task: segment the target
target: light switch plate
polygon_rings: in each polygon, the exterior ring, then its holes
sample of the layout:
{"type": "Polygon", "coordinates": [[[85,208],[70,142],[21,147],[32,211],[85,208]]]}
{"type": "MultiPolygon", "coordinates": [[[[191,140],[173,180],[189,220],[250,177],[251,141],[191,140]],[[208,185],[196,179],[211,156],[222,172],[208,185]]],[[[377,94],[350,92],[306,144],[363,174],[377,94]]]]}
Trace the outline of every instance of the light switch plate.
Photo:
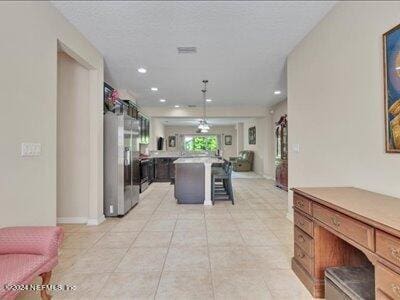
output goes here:
{"type": "Polygon", "coordinates": [[[293,152],[298,153],[300,152],[300,145],[298,144],[293,144],[292,146],[293,152]]]}
{"type": "Polygon", "coordinates": [[[22,143],[21,146],[21,156],[25,157],[26,156],[40,156],[41,154],[41,144],[39,143],[22,143]]]}

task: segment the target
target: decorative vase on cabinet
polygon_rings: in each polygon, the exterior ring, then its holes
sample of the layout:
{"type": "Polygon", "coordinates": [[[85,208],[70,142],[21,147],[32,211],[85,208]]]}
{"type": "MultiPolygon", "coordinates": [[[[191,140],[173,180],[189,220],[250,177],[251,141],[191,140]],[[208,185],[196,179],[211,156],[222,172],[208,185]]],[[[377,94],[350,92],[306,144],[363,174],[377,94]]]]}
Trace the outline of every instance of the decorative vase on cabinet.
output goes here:
{"type": "Polygon", "coordinates": [[[275,185],[280,188],[287,191],[288,189],[288,141],[287,120],[287,116],[285,113],[276,123],[275,138],[276,136],[275,163],[276,168],[275,173],[275,185]]]}

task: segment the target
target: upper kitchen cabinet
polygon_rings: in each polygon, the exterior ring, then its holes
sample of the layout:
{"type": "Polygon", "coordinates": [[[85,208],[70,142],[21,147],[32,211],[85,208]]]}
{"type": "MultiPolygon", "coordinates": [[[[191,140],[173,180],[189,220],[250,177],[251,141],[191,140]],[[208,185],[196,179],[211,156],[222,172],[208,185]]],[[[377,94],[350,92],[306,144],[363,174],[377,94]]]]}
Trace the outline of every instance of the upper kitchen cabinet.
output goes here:
{"type": "Polygon", "coordinates": [[[141,114],[139,114],[140,130],[140,143],[143,144],[149,144],[150,138],[150,121],[148,118],[141,114]]]}

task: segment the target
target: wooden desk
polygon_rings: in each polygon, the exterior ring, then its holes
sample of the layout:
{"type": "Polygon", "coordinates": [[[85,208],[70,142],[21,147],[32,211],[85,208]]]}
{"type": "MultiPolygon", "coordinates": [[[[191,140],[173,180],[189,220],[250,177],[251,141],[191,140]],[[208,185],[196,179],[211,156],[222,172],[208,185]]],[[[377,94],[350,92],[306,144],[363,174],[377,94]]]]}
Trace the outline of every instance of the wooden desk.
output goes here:
{"type": "Polygon", "coordinates": [[[294,210],[294,256],[292,260],[292,269],[315,298],[324,298],[324,272],[327,267],[347,265],[352,266],[359,266],[371,262],[375,268],[375,286],[377,299],[400,299],[400,199],[349,187],[340,187],[336,188],[294,188],[293,206],[294,210]]]}

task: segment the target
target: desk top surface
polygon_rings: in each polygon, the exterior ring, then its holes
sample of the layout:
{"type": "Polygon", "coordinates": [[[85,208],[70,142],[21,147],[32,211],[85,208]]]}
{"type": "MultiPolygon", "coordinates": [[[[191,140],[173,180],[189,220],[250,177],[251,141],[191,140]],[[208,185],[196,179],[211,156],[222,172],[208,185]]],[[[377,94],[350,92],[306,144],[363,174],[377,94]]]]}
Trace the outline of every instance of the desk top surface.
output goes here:
{"type": "Polygon", "coordinates": [[[312,187],[306,188],[293,188],[293,191],[308,197],[315,201],[351,216],[373,226],[384,230],[388,230],[394,234],[400,236],[400,199],[393,197],[360,189],[352,187],[324,187],[316,188],[312,187]]]}

